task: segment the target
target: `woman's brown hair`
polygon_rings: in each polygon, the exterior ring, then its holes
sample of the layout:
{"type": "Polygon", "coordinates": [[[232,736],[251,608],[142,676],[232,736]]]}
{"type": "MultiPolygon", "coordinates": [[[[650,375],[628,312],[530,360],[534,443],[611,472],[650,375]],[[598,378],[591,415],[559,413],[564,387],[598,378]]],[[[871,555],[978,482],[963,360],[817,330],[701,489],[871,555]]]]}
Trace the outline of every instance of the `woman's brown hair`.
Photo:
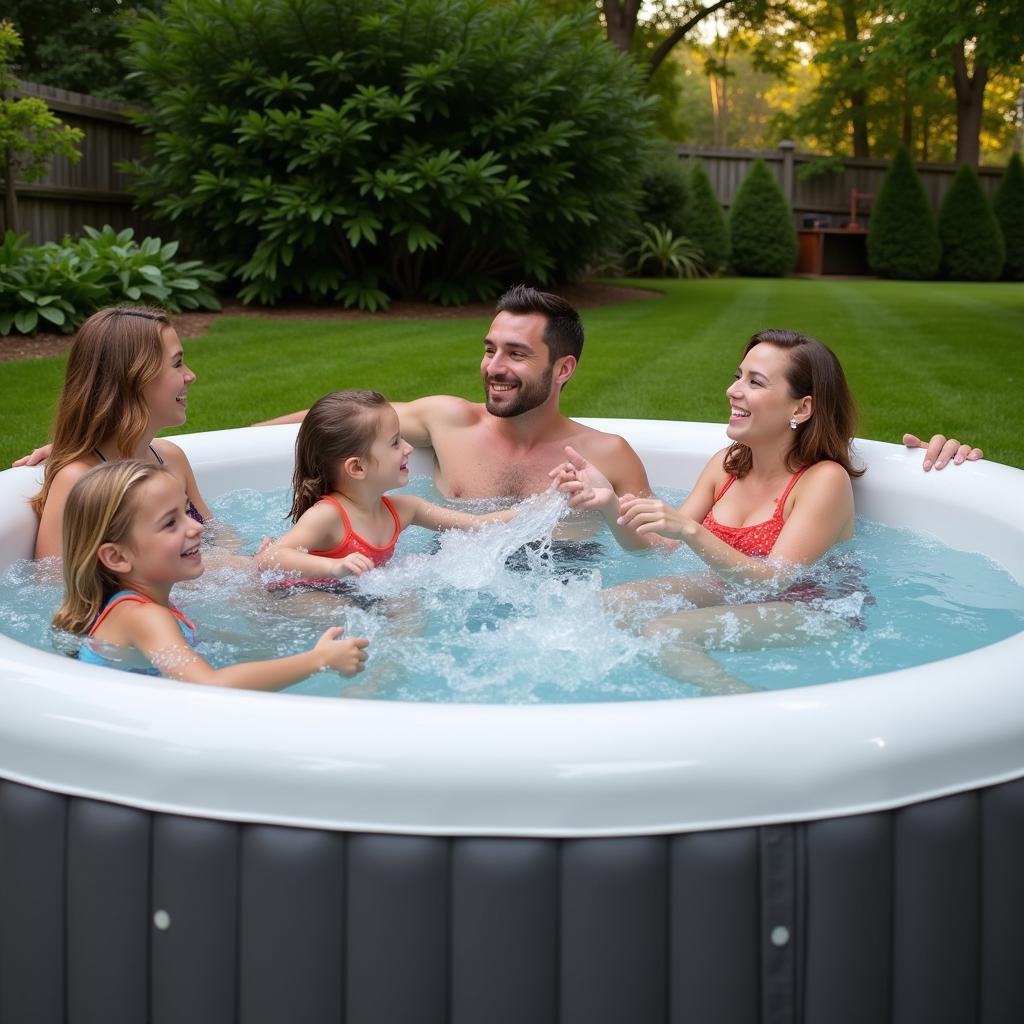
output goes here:
{"type": "Polygon", "coordinates": [[[63,564],[64,593],[62,603],[53,619],[53,627],[77,634],[86,633],[108,600],[122,586],[119,577],[103,564],[98,557],[99,548],[106,543],[121,544],[128,539],[135,516],[138,487],[160,474],[173,475],[164,467],[134,459],[129,459],[94,467],[77,481],[69,493],[63,514],[63,564]]]}
{"type": "MultiPolygon", "coordinates": [[[[787,467],[793,472],[824,460],[836,461],[852,477],[860,477],[865,470],[853,467],[850,446],[856,430],[857,409],[839,360],[827,346],[815,339],[785,329],[765,329],[754,334],[744,348],[743,357],[758,344],[768,344],[788,352],[789,360],[784,372],[791,398],[813,397],[813,415],[795,429],[793,443],[786,456],[787,467]]],[[[722,466],[731,476],[744,477],[752,468],[752,453],[746,445],[734,441],[726,453],[722,466]]]]}
{"type": "Polygon", "coordinates": [[[70,350],[63,388],[55,420],[52,452],[47,460],[42,488],[30,501],[34,511],[40,516],[55,475],[66,466],[78,460],[110,438],[114,439],[118,453],[125,457],[131,454],[148,427],[149,415],[144,399],[144,390],[158,375],[165,356],[160,332],[170,323],[165,312],[150,307],[114,307],[101,310],[89,317],[78,330],[70,350]]]}
{"type": "Polygon", "coordinates": [[[379,412],[390,404],[376,391],[341,391],[328,394],[317,401],[307,413],[300,427],[296,441],[293,481],[293,502],[288,515],[294,522],[323,496],[333,490],[338,466],[350,457],[367,458],[379,428],[379,412]]]}

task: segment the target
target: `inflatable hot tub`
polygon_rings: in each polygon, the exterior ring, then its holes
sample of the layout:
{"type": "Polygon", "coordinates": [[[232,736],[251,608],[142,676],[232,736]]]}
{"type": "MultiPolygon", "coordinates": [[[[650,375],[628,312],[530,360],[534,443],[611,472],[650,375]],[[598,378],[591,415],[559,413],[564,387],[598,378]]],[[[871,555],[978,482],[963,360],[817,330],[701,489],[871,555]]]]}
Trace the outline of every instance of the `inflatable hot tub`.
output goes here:
{"type": "MultiPolygon", "coordinates": [[[[884,675],[742,697],[610,704],[523,706],[409,704],[221,691],[86,666],[0,636],[0,1022],[187,1022],[561,1022],[786,1022],[926,1024],[1024,1020],[1024,780],[1024,637],[1023,633],[968,654],[884,675]]],[[[1024,472],[989,463],[923,475],[918,454],[875,442],[858,444],[870,472],[855,485],[860,515],[931,532],[949,545],[987,554],[1024,581],[1024,472]]],[[[280,487],[290,479],[294,426],[181,436],[206,497],[243,486],[280,487]]],[[[632,442],[656,485],[686,487],[724,438],[721,425],[590,420],[632,442]]],[[[0,473],[0,567],[31,553],[35,523],[22,499],[37,487],[35,471],[0,473]]],[[[417,451],[412,470],[426,473],[430,455],[417,451]]]]}

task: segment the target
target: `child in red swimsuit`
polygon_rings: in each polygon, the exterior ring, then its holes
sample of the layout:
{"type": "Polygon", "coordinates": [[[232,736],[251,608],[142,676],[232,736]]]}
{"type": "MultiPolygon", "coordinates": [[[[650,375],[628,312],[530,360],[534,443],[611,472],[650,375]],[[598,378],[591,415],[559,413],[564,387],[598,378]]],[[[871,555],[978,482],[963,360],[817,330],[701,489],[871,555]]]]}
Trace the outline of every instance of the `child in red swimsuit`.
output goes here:
{"type": "Polygon", "coordinates": [[[285,569],[297,574],[282,584],[331,588],[346,577],[356,577],[383,564],[391,557],[401,531],[411,524],[434,530],[476,528],[489,521],[509,521],[516,513],[511,509],[478,516],[441,507],[411,495],[384,496],[386,492],[408,482],[408,458],[413,448],[401,437],[397,412],[377,391],[348,391],[328,394],[315,403],[302,422],[297,438],[291,516],[294,526],[257,556],[260,569],[285,569]]]}

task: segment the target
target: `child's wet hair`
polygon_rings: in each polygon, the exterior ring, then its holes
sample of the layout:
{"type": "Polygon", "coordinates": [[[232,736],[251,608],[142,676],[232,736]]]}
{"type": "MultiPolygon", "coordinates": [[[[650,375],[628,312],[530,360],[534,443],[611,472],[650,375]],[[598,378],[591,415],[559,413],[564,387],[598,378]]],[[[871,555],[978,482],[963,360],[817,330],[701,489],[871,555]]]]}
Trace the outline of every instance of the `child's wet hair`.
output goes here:
{"type": "Polygon", "coordinates": [[[86,633],[106,602],[121,586],[120,578],[101,562],[98,555],[100,547],[107,543],[120,544],[127,540],[136,516],[138,488],[161,473],[174,477],[166,467],[134,459],[128,459],[95,467],[80,478],[69,493],[63,515],[63,562],[64,594],[62,603],[53,620],[56,628],[79,634],[86,633]]]}
{"type": "Polygon", "coordinates": [[[339,465],[349,458],[366,459],[380,428],[380,412],[390,405],[379,392],[367,391],[335,391],[319,399],[308,411],[300,427],[296,441],[293,481],[293,500],[289,515],[294,523],[323,496],[335,489],[335,480],[339,465]]]}

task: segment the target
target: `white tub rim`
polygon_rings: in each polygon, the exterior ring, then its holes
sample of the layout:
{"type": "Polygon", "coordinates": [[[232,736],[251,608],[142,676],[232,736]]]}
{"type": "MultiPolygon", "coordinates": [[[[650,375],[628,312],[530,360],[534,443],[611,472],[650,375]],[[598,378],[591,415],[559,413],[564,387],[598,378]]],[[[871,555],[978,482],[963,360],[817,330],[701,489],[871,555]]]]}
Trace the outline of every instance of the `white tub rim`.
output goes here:
{"type": "MultiPolygon", "coordinates": [[[[288,695],[226,692],[75,664],[0,636],[0,777],[41,788],[159,811],[222,819],[345,830],[445,835],[591,836],[665,833],[812,819],[887,809],[1024,776],[1024,701],[1012,669],[1024,661],[1024,632],[976,652],[898,672],[806,688],[740,697],[613,704],[521,706],[390,704],[288,695]]],[[[933,531],[942,536],[944,507],[982,509],[986,518],[970,539],[983,553],[1020,555],[1008,569],[1023,579],[1024,534],[1013,518],[1024,502],[1024,472],[989,463],[924,475],[919,456],[897,446],[860,442],[870,472],[858,486],[858,506],[872,507],[874,488],[894,487],[902,513],[938,508],[933,531]]],[[[288,461],[295,427],[181,436],[205,492],[232,487],[224,466],[288,461]]],[[[686,455],[694,466],[724,442],[721,425],[585,420],[628,437],[650,466],[653,483],[662,482],[657,467],[686,455]]],[[[25,491],[33,476],[15,472],[0,475],[0,496],[25,491]]],[[[964,540],[949,528],[946,541],[964,540]]]]}

